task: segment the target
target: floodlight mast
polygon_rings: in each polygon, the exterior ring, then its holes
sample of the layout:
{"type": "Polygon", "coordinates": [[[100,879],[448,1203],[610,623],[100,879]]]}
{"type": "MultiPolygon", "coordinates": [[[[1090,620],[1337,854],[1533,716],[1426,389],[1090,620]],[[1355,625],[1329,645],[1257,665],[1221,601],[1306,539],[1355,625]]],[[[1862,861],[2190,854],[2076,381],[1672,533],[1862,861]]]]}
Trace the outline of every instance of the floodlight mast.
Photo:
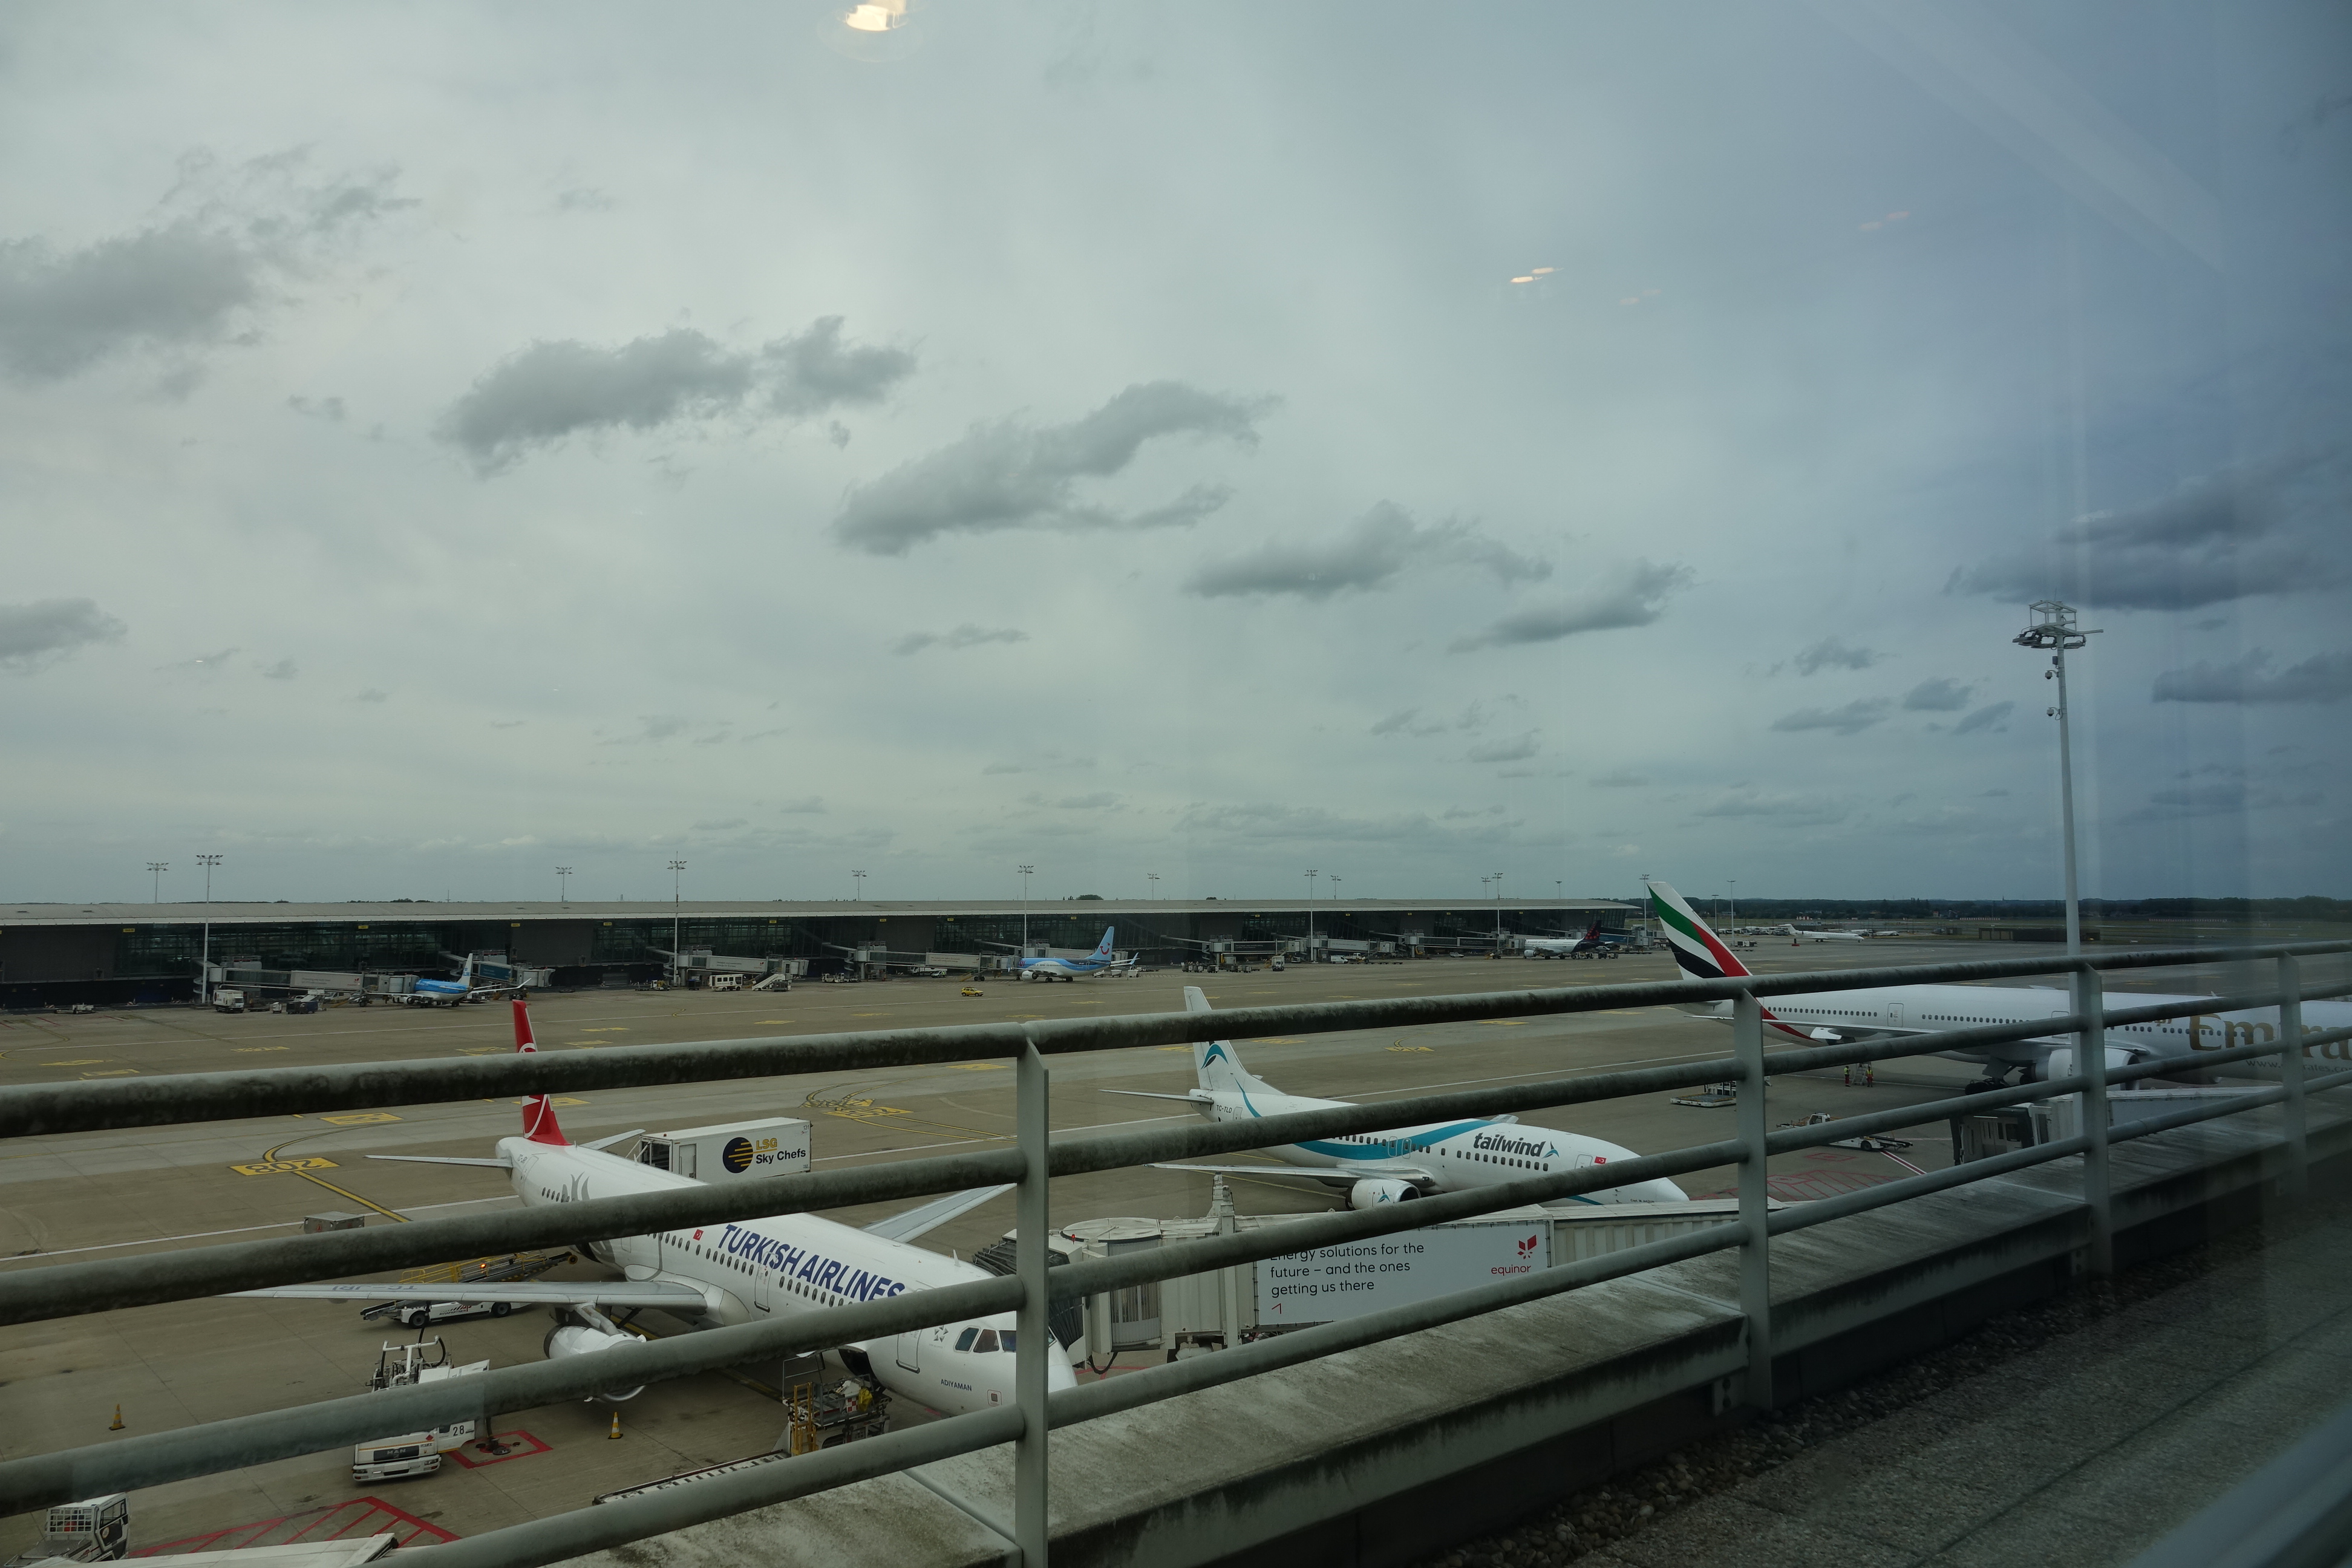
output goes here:
{"type": "Polygon", "coordinates": [[[2042,601],[2028,607],[2034,622],[2011,640],[2019,646],[2052,653],[2052,668],[2044,676],[2058,682],[2058,701],[2046,711],[2059,721],[2066,951],[2070,956],[2079,955],[2082,949],[2065,653],[2085,647],[2089,637],[2101,629],[2081,630],[2075,608],[2056,601],[2042,601]]]}

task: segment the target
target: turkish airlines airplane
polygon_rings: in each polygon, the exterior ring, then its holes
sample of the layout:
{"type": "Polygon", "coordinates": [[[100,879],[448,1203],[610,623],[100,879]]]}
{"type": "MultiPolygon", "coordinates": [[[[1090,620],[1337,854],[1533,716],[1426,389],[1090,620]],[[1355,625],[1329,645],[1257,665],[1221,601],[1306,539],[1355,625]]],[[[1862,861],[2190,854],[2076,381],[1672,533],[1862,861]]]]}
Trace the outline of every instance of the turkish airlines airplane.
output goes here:
{"type": "MultiPolygon", "coordinates": [[[[1274,1146],[1265,1151],[1297,1171],[1260,1165],[1165,1164],[1161,1169],[1259,1176],[1297,1174],[1345,1190],[1348,1207],[1360,1210],[1413,1199],[1425,1194],[1460,1191],[1638,1157],[1627,1149],[1590,1137],[1519,1125],[1514,1116],[1503,1115],[1274,1146]]],[[[1218,1122],[1344,1106],[1351,1102],[1287,1096],[1244,1068],[1231,1040],[1194,1044],[1197,1089],[1181,1095],[1120,1089],[1104,1092],[1187,1101],[1218,1122]]],[[[1564,1201],[1593,1205],[1686,1201],[1687,1194],[1671,1181],[1660,1179],[1602,1190],[1564,1201]]],[[[1187,1012],[1212,1011],[1200,986],[1183,987],[1187,1012]]]]}
{"type": "MultiPolygon", "coordinates": [[[[793,1215],[590,1243],[587,1253],[623,1270],[623,1279],[608,1282],[489,1282],[462,1286],[464,1300],[509,1305],[541,1304],[564,1308],[568,1320],[549,1332],[543,1349],[551,1360],[601,1352],[641,1342],[606,1316],[604,1310],[659,1308],[703,1327],[730,1326],[995,1278],[975,1265],[908,1245],[913,1238],[1010,1189],[1001,1185],[953,1194],[859,1230],[809,1215],[793,1215]]],[[[1013,1403],[1016,1316],[1009,1312],[833,1348],[850,1369],[930,1409],[960,1414],[1013,1403]]],[[[704,1184],[604,1151],[634,1132],[580,1146],[566,1139],[545,1095],[524,1101],[521,1135],[499,1140],[494,1158],[378,1155],[373,1158],[501,1169],[526,1206],[536,1207],[704,1184]]],[[[235,1293],[251,1297],[370,1300],[451,1299],[446,1283],[401,1284],[354,1282],[293,1285],[235,1293]]],[[[1056,1346],[1046,1361],[1048,1389],[1074,1386],[1067,1356],[1056,1346]]],[[[512,1003],[518,1052],[535,1051],[525,1003],[512,1003]]],[[[615,1387],[594,1396],[606,1403],[625,1402],[641,1390],[615,1387]]]]}
{"type": "MultiPolygon", "coordinates": [[[[1811,1045],[2000,1024],[2024,1024],[2072,1015],[2071,992],[2038,986],[1926,984],[1803,994],[1765,999],[1762,1010],[1767,1033],[1811,1045]]],[[[2183,1057],[2277,1039],[2280,1010],[2273,1006],[2106,1027],[2105,1034],[2109,1068],[2174,1056],[2183,1057]]],[[[1656,880],[1650,883],[1650,906],[1683,973],[1696,980],[1750,973],[1673,887],[1656,880]]],[[[2049,1036],[1937,1055],[1982,1064],[1988,1076],[1975,1087],[1991,1087],[2021,1071],[2021,1083],[2072,1074],[2072,1033],[2049,1036]],[[2050,1069],[2053,1053],[2063,1053],[2058,1072],[2050,1069]]],[[[2305,1002],[2302,1024],[2306,1034],[2352,1026],[2352,1002],[2305,1002]]],[[[2207,1000],[2200,994],[2108,991],[2107,1010],[2207,1000]]],[[[2304,1048],[2305,1055],[2340,1063],[2352,1058],[2352,1045],[2339,1041],[2304,1048]]],[[[2225,1067],[2232,1076],[2275,1077],[2278,1065],[2260,1059],[2225,1067]]],[[[1728,1022],[1734,1004],[1726,999],[1704,1016],[1728,1022]]]]}

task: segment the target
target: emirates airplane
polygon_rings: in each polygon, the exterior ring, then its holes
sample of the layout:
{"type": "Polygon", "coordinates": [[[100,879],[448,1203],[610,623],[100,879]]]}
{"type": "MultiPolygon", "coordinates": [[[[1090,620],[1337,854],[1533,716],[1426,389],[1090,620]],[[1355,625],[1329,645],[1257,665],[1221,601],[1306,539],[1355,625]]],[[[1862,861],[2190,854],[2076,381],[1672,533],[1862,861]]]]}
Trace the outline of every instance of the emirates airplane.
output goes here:
{"type": "MultiPolygon", "coordinates": [[[[660,1308],[703,1328],[737,1325],[994,1278],[977,1266],[908,1245],[913,1238],[1010,1189],[1002,1185],[953,1194],[859,1230],[809,1215],[793,1215],[590,1243],[583,1250],[625,1276],[611,1282],[491,1282],[463,1285],[463,1300],[499,1306],[548,1305],[564,1309],[564,1320],[548,1334],[543,1349],[550,1359],[593,1354],[641,1342],[605,1315],[605,1310],[660,1308]]],[[[931,1409],[959,1415],[1013,1403],[1016,1316],[1009,1312],[834,1348],[850,1370],[931,1409]]],[[[525,1206],[534,1207],[667,1190],[702,1183],[604,1152],[634,1131],[581,1146],[567,1140],[544,1094],[524,1101],[521,1135],[500,1139],[491,1158],[378,1155],[373,1158],[501,1169],[525,1206]]],[[[286,1286],[236,1293],[239,1296],[359,1300],[450,1300],[451,1285],[341,1282],[286,1286]]],[[[512,1002],[517,1051],[535,1051],[526,1003],[512,1002]]],[[[1046,1362],[1049,1389],[1075,1385],[1067,1357],[1056,1350],[1046,1362]]],[[[614,1388],[594,1396],[607,1404],[628,1400],[639,1388],[614,1388]]]]}
{"type": "MultiPolygon", "coordinates": [[[[1807,1043],[1832,1043],[1998,1024],[2026,1024],[2072,1016],[2072,996],[2068,991],[2036,986],[1923,984],[1793,994],[1765,999],[1762,1011],[1767,1034],[1807,1043]]],[[[2110,1068],[2168,1057],[2184,1057],[2277,1039],[2280,1010],[2272,1006],[2199,1015],[2126,1026],[2108,1026],[2105,1036],[2110,1068]]],[[[1671,885],[1651,881],[1650,907],[1681,971],[1695,980],[1751,973],[1671,885]]],[[[2053,1034],[1939,1056],[1982,1064],[1988,1076],[1971,1088],[1993,1088],[2019,1071],[2024,1083],[2072,1074],[2073,1035],[2053,1034]]],[[[2303,1005],[2303,1027],[2306,1034],[2352,1026],[2352,1002],[2319,1001],[2303,1005]]],[[[2109,991],[2107,1010],[2210,1000],[2210,995],[2109,991]]],[[[2339,1041],[2304,1047],[2305,1055],[2336,1062],[2352,1059],[2352,1045],[2339,1041]]],[[[2222,1068],[2233,1076],[2275,1077],[2276,1062],[2258,1059],[2222,1068]]],[[[1734,1004],[1717,1002],[1706,1016],[1728,1022],[1734,1004]]]]}

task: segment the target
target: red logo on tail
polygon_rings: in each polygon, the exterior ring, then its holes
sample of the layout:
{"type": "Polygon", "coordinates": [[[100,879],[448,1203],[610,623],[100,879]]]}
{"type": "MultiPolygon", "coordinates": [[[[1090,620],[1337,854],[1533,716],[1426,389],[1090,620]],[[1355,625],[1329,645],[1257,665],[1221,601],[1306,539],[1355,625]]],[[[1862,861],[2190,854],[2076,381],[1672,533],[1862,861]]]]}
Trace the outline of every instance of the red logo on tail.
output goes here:
{"type": "MultiPolygon", "coordinates": [[[[558,1123],[547,1095],[540,1094],[529,1098],[523,1104],[523,1132],[529,1141],[562,1146],[570,1142],[558,1123]]],[[[517,998],[511,1005],[517,1052],[537,1054],[526,1003],[517,998]]]]}

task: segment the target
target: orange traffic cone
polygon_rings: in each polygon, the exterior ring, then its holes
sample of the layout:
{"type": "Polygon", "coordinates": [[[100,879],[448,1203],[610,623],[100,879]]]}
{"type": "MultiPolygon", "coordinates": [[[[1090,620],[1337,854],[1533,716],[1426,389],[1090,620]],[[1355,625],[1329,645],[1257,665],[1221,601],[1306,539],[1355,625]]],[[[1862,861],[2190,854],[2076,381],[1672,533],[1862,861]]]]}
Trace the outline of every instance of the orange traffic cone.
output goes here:
{"type": "Polygon", "coordinates": [[[122,1416],[121,1404],[115,1405],[113,1418],[108,1430],[122,1430],[127,1427],[122,1416]]]}
{"type": "Polygon", "coordinates": [[[622,1437],[619,1415],[616,1409],[612,1417],[611,1426],[608,1436],[608,1439],[616,1440],[622,1437]]]}

